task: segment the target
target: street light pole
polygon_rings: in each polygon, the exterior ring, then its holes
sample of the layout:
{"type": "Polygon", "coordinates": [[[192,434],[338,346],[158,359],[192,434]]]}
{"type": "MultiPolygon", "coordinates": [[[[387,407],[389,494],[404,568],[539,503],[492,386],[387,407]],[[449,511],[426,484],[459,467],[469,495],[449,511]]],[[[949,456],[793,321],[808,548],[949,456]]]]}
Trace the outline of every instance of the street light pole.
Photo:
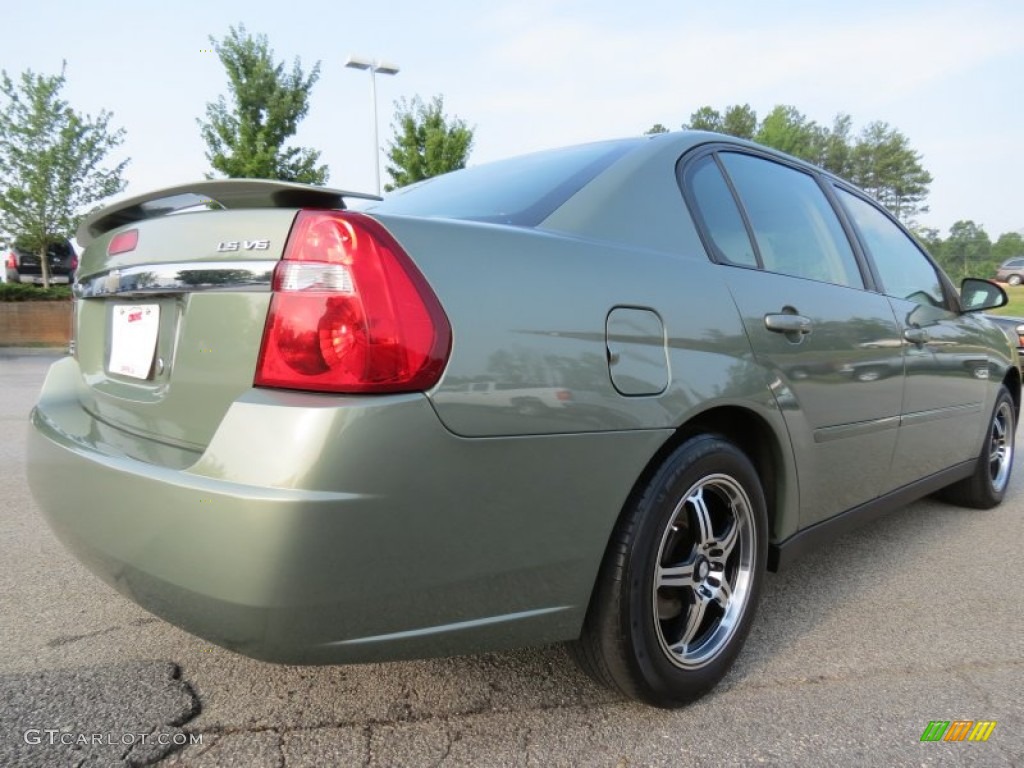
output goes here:
{"type": "Polygon", "coordinates": [[[382,190],[380,176],[380,152],[378,122],[378,114],[375,81],[376,74],[394,75],[399,72],[399,68],[395,65],[382,60],[372,60],[350,54],[345,66],[349,68],[370,71],[370,87],[373,131],[375,180],[377,194],[381,195],[382,190]]]}

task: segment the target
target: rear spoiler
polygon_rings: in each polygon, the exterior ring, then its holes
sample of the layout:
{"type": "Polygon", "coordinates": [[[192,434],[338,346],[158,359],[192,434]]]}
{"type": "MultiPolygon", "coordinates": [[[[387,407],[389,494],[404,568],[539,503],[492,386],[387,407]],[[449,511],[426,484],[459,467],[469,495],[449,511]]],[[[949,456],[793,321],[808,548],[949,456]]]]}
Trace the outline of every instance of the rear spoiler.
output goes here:
{"type": "Polygon", "coordinates": [[[95,238],[113,229],[136,222],[174,213],[181,210],[213,204],[225,209],[240,208],[301,208],[306,207],[344,209],[344,197],[372,200],[381,200],[377,195],[351,192],[292,182],[254,179],[225,179],[200,181],[161,189],[129,198],[100,209],[86,217],[77,229],[76,238],[80,246],[84,247],[95,238]]]}

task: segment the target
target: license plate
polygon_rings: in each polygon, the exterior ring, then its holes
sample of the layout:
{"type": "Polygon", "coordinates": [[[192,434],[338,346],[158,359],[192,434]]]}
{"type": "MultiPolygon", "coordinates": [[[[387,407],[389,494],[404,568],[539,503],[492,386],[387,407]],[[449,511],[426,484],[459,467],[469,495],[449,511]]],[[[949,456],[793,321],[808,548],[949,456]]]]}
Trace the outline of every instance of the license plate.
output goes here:
{"type": "Polygon", "coordinates": [[[148,379],[153,366],[159,327],[159,304],[142,304],[140,305],[119,305],[114,307],[112,317],[110,358],[108,367],[109,373],[140,379],[148,379]]]}
{"type": "MultiPolygon", "coordinates": [[[[40,275],[20,275],[20,281],[24,283],[43,284],[43,277],[40,275]]],[[[64,284],[69,282],[68,276],[57,276],[51,275],[50,280],[51,284],[64,284]]]]}

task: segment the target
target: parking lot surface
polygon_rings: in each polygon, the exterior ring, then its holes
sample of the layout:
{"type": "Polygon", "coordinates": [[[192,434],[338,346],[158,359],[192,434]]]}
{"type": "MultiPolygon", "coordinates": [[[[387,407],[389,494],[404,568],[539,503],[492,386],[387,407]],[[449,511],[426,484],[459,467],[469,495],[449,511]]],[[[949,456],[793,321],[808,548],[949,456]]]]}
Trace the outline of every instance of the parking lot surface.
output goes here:
{"type": "Polygon", "coordinates": [[[54,353],[0,352],[0,766],[180,765],[185,766],[590,766],[789,765],[823,766],[1024,765],[1024,468],[1017,466],[1007,502],[990,512],[969,511],[929,500],[913,504],[806,557],[781,574],[769,576],[755,627],[736,666],[713,694],[684,710],[662,711],[620,700],[584,679],[561,646],[481,656],[376,665],[310,668],[268,665],[223,651],[154,618],[91,576],[61,547],[39,516],[26,484],[24,451],[28,415],[54,353]],[[921,742],[922,732],[933,721],[996,721],[986,742],[921,742]]]}

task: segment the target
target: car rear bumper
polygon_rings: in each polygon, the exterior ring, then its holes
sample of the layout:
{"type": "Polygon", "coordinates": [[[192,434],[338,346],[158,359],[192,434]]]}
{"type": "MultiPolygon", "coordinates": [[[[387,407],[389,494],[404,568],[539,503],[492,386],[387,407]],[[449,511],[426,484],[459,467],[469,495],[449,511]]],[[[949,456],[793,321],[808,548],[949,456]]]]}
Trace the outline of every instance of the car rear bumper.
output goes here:
{"type": "Polygon", "coordinates": [[[292,663],[337,663],[474,652],[567,639],[577,636],[610,530],[633,483],[668,434],[658,431],[469,440],[447,433],[424,395],[357,398],[252,390],[232,405],[208,446],[196,461],[147,462],[138,456],[185,456],[171,448],[146,452],[140,438],[110,439],[111,427],[96,422],[78,403],[79,368],[69,357],[52,366],[32,418],[28,458],[29,480],[40,509],[62,542],[97,575],[148,610],[209,641],[259,659],[292,663]]]}
{"type": "MultiPolygon", "coordinates": [[[[31,274],[17,273],[17,282],[43,285],[44,281],[41,274],[31,274]]],[[[48,281],[52,284],[70,284],[70,277],[66,275],[51,275],[48,281]]]]}

